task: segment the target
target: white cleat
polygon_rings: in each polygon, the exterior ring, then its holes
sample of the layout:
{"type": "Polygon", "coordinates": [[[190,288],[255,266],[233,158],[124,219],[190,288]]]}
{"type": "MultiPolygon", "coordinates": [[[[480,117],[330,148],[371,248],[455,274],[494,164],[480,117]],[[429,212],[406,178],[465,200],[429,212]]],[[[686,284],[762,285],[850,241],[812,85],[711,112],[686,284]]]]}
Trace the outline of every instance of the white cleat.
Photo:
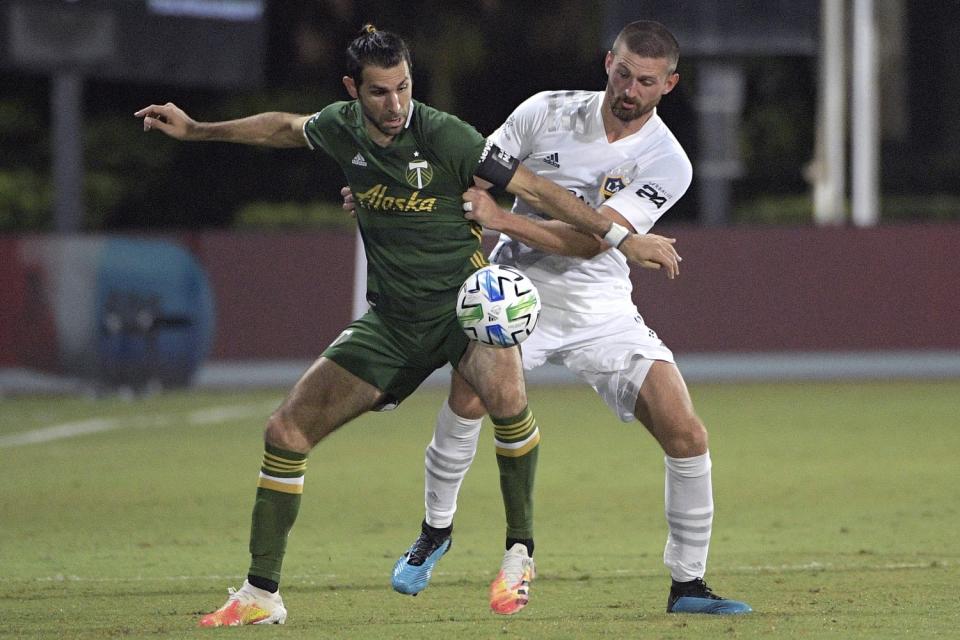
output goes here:
{"type": "Polygon", "coordinates": [[[284,606],[279,592],[273,593],[255,587],[245,580],[243,586],[238,590],[232,588],[228,589],[229,596],[227,602],[216,611],[205,615],[200,620],[197,626],[204,627],[238,626],[253,624],[284,624],[287,616],[287,611],[284,606]]]}
{"type": "Polygon", "coordinates": [[[535,563],[528,554],[526,546],[520,543],[516,543],[505,552],[500,572],[490,586],[490,607],[493,612],[502,615],[509,615],[519,612],[528,604],[530,583],[536,576],[535,563]]]}

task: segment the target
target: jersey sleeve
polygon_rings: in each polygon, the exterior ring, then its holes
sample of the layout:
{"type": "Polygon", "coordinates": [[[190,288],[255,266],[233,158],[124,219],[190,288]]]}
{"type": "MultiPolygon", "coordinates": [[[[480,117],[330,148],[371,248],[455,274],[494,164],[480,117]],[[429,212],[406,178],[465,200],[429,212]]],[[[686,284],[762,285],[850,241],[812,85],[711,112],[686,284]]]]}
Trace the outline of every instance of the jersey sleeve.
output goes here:
{"type": "Polygon", "coordinates": [[[530,97],[518,106],[501,126],[489,136],[489,140],[514,157],[522,161],[532,152],[532,142],[536,139],[537,133],[546,120],[546,109],[548,92],[542,92],[530,97]]]}
{"type": "Polygon", "coordinates": [[[424,132],[427,136],[427,140],[421,140],[423,144],[421,150],[433,157],[433,161],[445,166],[453,173],[459,176],[464,189],[472,185],[486,142],[482,135],[472,126],[452,115],[428,108],[418,102],[415,107],[423,121],[424,132]]]}
{"type": "Polygon", "coordinates": [[[337,110],[336,104],[331,104],[326,107],[309,118],[305,123],[303,127],[303,134],[310,149],[315,150],[319,148],[329,152],[328,142],[325,135],[333,121],[337,110]]]}
{"type": "Polygon", "coordinates": [[[615,210],[630,222],[637,232],[643,234],[649,232],[659,218],[683,196],[692,181],[692,165],[683,151],[662,156],[641,167],[637,179],[602,203],[615,210]]]}

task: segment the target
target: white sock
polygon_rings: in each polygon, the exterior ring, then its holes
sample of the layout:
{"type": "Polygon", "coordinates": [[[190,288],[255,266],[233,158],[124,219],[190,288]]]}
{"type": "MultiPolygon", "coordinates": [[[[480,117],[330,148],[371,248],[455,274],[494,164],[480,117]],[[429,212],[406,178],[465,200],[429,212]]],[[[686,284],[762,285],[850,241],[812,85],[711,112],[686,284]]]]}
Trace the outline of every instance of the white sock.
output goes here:
{"type": "Polygon", "coordinates": [[[665,456],[666,477],[665,482],[665,512],[669,531],[663,558],[665,564],[670,570],[673,579],[684,582],[703,577],[705,573],[708,549],[711,535],[713,512],[713,504],[710,456],[708,452],[702,455],[688,458],[673,458],[665,456]]]}
{"type": "Polygon", "coordinates": [[[462,482],[475,456],[482,419],[466,419],[456,415],[450,408],[448,401],[444,401],[437,418],[433,439],[425,451],[425,503],[427,524],[433,527],[444,528],[451,525],[457,506],[457,497],[462,482]]]}

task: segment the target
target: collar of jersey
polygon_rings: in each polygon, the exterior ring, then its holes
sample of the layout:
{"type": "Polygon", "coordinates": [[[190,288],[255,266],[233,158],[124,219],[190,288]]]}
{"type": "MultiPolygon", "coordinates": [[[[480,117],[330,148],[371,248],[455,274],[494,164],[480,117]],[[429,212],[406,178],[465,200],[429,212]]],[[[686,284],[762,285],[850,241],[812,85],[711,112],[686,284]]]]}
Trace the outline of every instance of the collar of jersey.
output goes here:
{"type": "Polygon", "coordinates": [[[413,99],[411,99],[409,112],[408,113],[408,117],[406,122],[404,126],[405,129],[409,129],[410,125],[411,124],[416,103],[413,99]]]}

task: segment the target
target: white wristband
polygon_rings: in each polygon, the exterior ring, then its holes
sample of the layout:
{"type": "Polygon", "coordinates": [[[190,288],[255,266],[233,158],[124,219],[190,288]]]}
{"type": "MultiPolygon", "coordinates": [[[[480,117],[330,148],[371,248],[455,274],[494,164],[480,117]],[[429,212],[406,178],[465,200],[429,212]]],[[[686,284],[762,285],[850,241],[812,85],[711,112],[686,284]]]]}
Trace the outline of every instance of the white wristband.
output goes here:
{"type": "Polygon", "coordinates": [[[620,246],[623,242],[630,234],[629,230],[625,227],[615,222],[613,222],[609,230],[603,237],[604,241],[611,246],[616,248],[620,246]]]}

